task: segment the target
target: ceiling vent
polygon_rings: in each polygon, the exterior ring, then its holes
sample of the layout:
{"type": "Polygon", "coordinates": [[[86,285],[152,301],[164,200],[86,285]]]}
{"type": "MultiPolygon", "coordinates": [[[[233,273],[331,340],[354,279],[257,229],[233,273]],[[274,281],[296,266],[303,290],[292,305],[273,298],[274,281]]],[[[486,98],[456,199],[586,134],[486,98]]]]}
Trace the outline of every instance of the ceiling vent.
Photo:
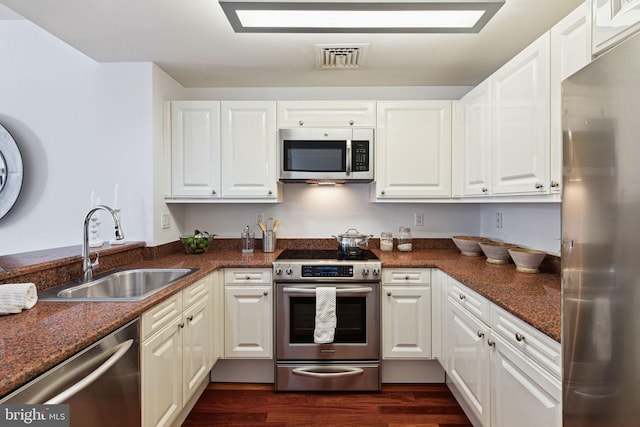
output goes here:
{"type": "Polygon", "coordinates": [[[356,45],[315,45],[316,57],[316,69],[321,70],[356,70],[365,68],[366,59],[368,51],[369,44],[360,44],[356,45]]]}

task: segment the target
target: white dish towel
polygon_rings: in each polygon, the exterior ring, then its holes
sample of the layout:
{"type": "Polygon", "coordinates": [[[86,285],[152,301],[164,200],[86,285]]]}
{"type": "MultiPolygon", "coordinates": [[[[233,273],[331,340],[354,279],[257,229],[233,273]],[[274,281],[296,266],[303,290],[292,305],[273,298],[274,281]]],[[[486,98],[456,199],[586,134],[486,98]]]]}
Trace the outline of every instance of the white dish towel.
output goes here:
{"type": "Polygon", "coordinates": [[[314,342],[317,343],[331,343],[334,339],[335,329],[337,324],[336,309],[336,287],[322,287],[318,286],[316,289],[316,314],[315,319],[314,342]]]}
{"type": "Polygon", "coordinates": [[[30,309],[37,303],[37,291],[34,283],[18,283],[16,284],[0,284],[0,315],[19,313],[24,309],[30,309]]]}

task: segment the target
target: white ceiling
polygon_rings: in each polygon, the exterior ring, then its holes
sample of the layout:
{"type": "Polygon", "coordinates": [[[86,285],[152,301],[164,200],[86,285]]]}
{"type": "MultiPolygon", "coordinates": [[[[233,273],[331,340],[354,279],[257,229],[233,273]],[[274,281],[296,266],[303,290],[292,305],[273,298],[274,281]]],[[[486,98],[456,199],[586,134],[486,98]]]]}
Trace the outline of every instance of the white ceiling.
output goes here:
{"type": "MultiPolygon", "coordinates": [[[[579,5],[584,0],[508,0],[479,34],[266,34],[234,33],[216,0],[0,0],[6,6],[99,62],[154,62],[185,87],[283,87],[364,86],[439,86],[476,85],[579,5]],[[345,44],[370,43],[366,69],[321,71],[315,69],[314,44],[345,44]]],[[[11,18],[12,13],[0,7],[0,18],[11,18]]]]}

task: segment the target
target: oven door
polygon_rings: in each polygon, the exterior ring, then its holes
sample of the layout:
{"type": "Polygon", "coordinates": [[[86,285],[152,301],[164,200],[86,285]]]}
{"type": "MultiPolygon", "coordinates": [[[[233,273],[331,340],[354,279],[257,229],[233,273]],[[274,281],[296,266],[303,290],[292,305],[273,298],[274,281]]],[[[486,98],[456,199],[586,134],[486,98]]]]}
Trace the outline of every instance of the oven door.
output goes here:
{"type": "Polygon", "coordinates": [[[336,284],[326,283],[276,283],[276,357],[278,361],[312,360],[321,361],[341,360],[378,361],[380,352],[380,323],[379,282],[336,284]],[[319,344],[314,343],[315,314],[316,304],[315,290],[317,286],[336,286],[336,310],[337,324],[333,343],[319,344]]]}

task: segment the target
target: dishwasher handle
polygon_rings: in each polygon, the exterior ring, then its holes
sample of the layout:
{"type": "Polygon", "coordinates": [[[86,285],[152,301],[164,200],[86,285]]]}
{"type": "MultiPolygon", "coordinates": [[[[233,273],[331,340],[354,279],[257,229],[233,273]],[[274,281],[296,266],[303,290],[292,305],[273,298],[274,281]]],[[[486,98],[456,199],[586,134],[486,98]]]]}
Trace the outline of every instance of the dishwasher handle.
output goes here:
{"type": "Polygon", "coordinates": [[[123,357],[134,343],[134,339],[128,339],[113,348],[117,349],[109,358],[91,373],[73,385],[44,403],[45,405],[50,405],[63,403],[94,382],[123,357]]]}

